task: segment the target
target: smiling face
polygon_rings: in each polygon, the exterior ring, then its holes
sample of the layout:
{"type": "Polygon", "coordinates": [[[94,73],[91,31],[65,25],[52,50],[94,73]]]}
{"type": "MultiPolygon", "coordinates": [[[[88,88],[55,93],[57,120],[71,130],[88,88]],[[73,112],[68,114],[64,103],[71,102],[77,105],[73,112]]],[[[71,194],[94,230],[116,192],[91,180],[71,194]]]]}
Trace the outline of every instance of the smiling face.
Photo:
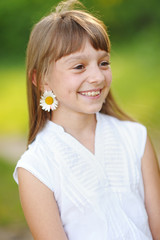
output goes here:
{"type": "Polygon", "coordinates": [[[77,113],[92,114],[98,112],[102,107],[103,103],[106,98],[109,91],[112,79],[112,75],[111,70],[109,63],[109,55],[106,51],[102,50],[97,50],[93,48],[88,39],[81,50],[61,58],[54,63],[50,70],[47,83],[45,86],[45,90],[52,90],[56,96],[59,102],[59,108],[53,113],[57,114],[60,112],[66,113],[67,112],[71,114],[73,113],[77,113]]]}

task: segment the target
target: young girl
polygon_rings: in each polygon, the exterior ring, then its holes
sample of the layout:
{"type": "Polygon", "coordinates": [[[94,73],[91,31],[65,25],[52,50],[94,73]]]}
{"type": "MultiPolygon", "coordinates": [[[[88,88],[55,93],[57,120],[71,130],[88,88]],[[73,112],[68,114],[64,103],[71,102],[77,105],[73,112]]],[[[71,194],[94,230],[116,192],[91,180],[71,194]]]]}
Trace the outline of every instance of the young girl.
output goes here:
{"type": "Polygon", "coordinates": [[[143,240],[160,239],[160,176],[157,161],[152,147],[144,126],[129,119],[117,106],[111,94],[110,86],[112,79],[110,64],[110,42],[104,25],[101,21],[84,11],[80,10],[73,10],[73,5],[76,1],[70,0],[59,4],[56,10],[35,25],[30,37],[27,53],[27,73],[29,116],[29,129],[28,148],[19,161],[14,172],[14,177],[19,186],[20,197],[23,210],[29,226],[35,240],[143,240]]]}

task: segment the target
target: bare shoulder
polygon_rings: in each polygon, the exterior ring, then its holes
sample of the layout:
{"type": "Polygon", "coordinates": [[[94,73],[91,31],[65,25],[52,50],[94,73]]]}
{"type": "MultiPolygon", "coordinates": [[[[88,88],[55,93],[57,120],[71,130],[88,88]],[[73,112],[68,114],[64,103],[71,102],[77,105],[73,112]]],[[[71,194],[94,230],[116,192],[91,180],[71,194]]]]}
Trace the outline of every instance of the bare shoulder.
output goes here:
{"type": "Polygon", "coordinates": [[[147,139],[144,154],[142,160],[142,172],[144,184],[145,201],[146,209],[148,214],[151,231],[154,238],[155,239],[160,239],[160,173],[158,161],[154,150],[153,146],[149,137],[147,137],[147,139]]]}
{"type": "Polygon", "coordinates": [[[53,192],[47,187],[28,171],[22,168],[18,168],[18,172],[19,190],[21,203],[24,213],[26,219],[33,236],[35,240],[52,240],[56,239],[61,240],[67,240],[67,237],[64,231],[62,223],[60,217],[58,206],[54,196],[53,192]]]}
{"type": "Polygon", "coordinates": [[[150,172],[151,171],[156,171],[158,177],[159,176],[160,176],[159,166],[155,151],[151,141],[149,137],[147,136],[146,144],[144,154],[142,160],[142,168],[148,168],[149,165],[152,168],[147,170],[150,172]]]}

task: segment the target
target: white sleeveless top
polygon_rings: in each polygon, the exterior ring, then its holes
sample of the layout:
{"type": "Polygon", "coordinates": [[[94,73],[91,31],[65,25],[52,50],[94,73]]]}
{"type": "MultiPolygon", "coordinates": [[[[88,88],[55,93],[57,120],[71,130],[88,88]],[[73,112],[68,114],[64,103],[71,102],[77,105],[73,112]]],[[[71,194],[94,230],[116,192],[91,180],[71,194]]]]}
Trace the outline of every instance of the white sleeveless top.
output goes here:
{"type": "Polygon", "coordinates": [[[35,140],[29,147],[18,162],[14,174],[14,179],[18,184],[17,172],[17,168],[21,167],[26,169],[30,172],[49,188],[53,192],[59,208],[60,215],[64,229],[69,240],[151,240],[152,238],[148,222],[148,218],[144,204],[144,190],[141,169],[141,160],[144,151],[146,140],[146,128],[142,125],[138,123],[127,121],[121,121],[113,117],[99,113],[96,114],[97,122],[95,138],[95,154],[93,154],[72,136],[64,131],[62,127],[50,121],[48,121],[45,127],[37,136],[35,140]]]}

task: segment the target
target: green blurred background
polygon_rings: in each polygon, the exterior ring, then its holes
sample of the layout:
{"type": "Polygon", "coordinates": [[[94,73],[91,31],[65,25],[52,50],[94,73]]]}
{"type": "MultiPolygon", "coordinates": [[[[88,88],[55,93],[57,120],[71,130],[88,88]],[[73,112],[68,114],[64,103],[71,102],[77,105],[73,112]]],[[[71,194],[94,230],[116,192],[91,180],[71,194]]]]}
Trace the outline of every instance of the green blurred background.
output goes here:
{"type": "MultiPolygon", "coordinates": [[[[146,125],[149,133],[154,144],[158,157],[160,149],[160,93],[160,26],[160,0],[148,0],[150,1],[142,0],[87,0],[82,1],[89,11],[99,16],[107,25],[112,45],[111,60],[113,79],[112,90],[119,105],[132,116],[142,123],[146,125]]],[[[24,152],[27,133],[27,121],[28,123],[25,82],[25,53],[30,31],[33,25],[43,16],[47,14],[58,1],[50,0],[0,0],[0,45],[1,49],[0,58],[0,81],[1,87],[0,102],[1,106],[0,129],[0,172],[1,178],[0,185],[1,189],[0,200],[0,229],[19,229],[25,229],[26,225],[20,205],[17,186],[12,179],[12,173],[16,162],[23,151],[24,152]]]]}

